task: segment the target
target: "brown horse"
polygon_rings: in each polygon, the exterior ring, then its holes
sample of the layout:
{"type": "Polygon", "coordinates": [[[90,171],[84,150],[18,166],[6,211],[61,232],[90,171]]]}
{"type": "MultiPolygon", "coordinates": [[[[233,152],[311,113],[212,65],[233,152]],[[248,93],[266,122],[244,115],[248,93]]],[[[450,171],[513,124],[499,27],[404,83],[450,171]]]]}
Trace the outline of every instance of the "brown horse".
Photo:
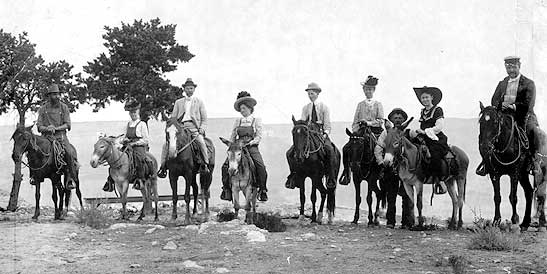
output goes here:
{"type": "MultiPolygon", "coordinates": [[[[66,215],[66,210],[68,210],[71,194],[71,190],[66,188],[66,176],[64,176],[64,184],[61,184],[61,178],[59,162],[57,161],[52,141],[47,138],[32,133],[32,126],[28,127],[18,127],[11,137],[14,141],[14,146],[12,154],[12,159],[16,162],[22,161],[22,156],[26,153],[28,161],[27,167],[29,168],[31,181],[35,183],[35,212],[32,218],[36,220],[40,215],[40,186],[46,177],[51,180],[52,186],[52,197],[55,209],[55,215],[54,219],[63,219],[66,215]],[[65,207],[63,210],[63,203],[65,207]]],[[[76,178],[74,178],[76,189],[76,193],[78,197],[81,209],[83,207],[82,203],[81,192],[79,186],[78,171],[77,162],[75,161],[76,178]]],[[[74,147],[70,147],[73,151],[73,155],[77,155],[74,147]]]]}
{"type": "Polygon", "coordinates": [[[235,215],[237,218],[240,207],[239,200],[239,191],[243,192],[246,200],[246,204],[244,208],[246,211],[246,223],[253,224],[256,213],[257,191],[257,187],[253,185],[253,177],[251,165],[252,165],[252,160],[247,150],[240,141],[232,142],[224,138],[220,137],[221,141],[228,146],[228,174],[231,185],[232,193],[232,200],[234,205],[235,215]]]}
{"type": "MultiPolygon", "coordinates": [[[[130,162],[128,154],[129,152],[121,150],[121,139],[123,139],[123,135],[116,137],[101,137],[94,145],[94,150],[90,161],[90,165],[95,168],[101,164],[105,163],[109,165],[109,174],[115,183],[116,188],[121,197],[122,208],[121,219],[125,220],[129,219],[126,208],[127,200],[127,195],[130,183],[129,179],[130,175],[130,162]]],[[[143,199],[143,205],[138,220],[142,220],[145,216],[145,205],[149,200],[152,196],[155,203],[155,221],[158,221],[158,201],[157,178],[156,172],[157,168],[157,161],[151,153],[147,152],[147,157],[153,162],[153,170],[149,174],[144,186],[140,189],[143,199]]]]}
{"type": "Polygon", "coordinates": [[[538,220],[539,218],[538,226],[541,231],[545,231],[547,226],[546,222],[545,209],[545,203],[547,196],[547,136],[543,130],[539,130],[538,151],[535,156],[539,159],[533,163],[536,165],[534,169],[536,172],[534,175],[534,184],[536,200],[536,213],[538,220]]]}
{"type": "MultiPolygon", "coordinates": [[[[172,216],[172,220],[177,219],[177,210],[178,196],[177,192],[178,186],[178,177],[183,176],[185,181],[185,197],[186,207],[185,224],[190,224],[190,187],[192,187],[194,198],[193,216],[197,217],[198,190],[198,186],[196,182],[196,177],[199,173],[199,166],[194,151],[200,151],[195,143],[190,130],[186,128],[178,122],[171,122],[167,124],[166,135],[168,150],[168,158],[166,165],[169,171],[169,179],[172,191],[172,199],[173,203],[172,216]]],[[[209,203],[210,193],[209,189],[212,181],[212,173],[214,169],[214,164],[215,150],[211,140],[206,138],[205,140],[209,151],[209,163],[208,168],[210,172],[206,174],[200,174],[200,183],[203,199],[202,203],[205,207],[204,212],[207,218],[209,213],[209,203]]]]}
{"type": "MultiPolygon", "coordinates": [[[[408,139],[403,132],[404,128],[388,128],[385,143],[386,146],[384,163],[388,166],[395,166],[404,185],[407,194],[411,199],[413,206],[416,204],[418,211],[418,222],[419,226],[423,226],[424,220],[422,213],[422,202],[423,186],[425,178],[424,165],[424,158],[419,148],[408,139]],[[417,194],[415,201],[414,197],[414,190],[417,194]]],[[[465,152],[456,146],[450,147],[455,154],[455,158],[458,164],[458,169],[455,175],[450,175],[445,181],[453,206],[452,216],[448,227],[451,229],[461,228],[463,224],[462,215],[462,210],[465,199],[467,168],[468,170],[469,160],[465,152]]]]}
{"type": "Polygon", "coordinates": [[[495,214],[494,219],[494,223],[499,223],[501,220],[500,205],[501,201],[500,188],[500,177],[507,174],[510,178],[511,189],[509,197],[512,207],[512,215],[511,220],[513,224],[519,224],[519,216],[517,212],[517,189],[519,182],[524,191],[526,202],[525,214],[521,226],[521,230],[526,230],[529,226],[531,222],[531,210],[533,198],[533,188],[529,180],[528,173],[528,168],[530,161],[530,157],[525,139],[525,137],[520,137],[519,130],[512,116],[502,113],[492,106],[484,107],[481,101],[480,106],[481,111],[479,121],[479,151],[482,157],[486,170],[490,175],[494,191],[495,214]]]}

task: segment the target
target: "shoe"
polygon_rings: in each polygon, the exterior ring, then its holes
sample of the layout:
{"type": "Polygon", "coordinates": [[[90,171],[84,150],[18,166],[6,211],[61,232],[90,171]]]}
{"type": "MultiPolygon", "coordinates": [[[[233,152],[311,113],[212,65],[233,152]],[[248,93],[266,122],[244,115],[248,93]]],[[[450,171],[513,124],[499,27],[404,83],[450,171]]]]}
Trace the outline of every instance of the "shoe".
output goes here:
{"type": "Polygon", "coordinates": [[[137,179],[134,181],[133,188],[133,189],[140,190],[141,190],[142,186],[142,184],[141,186],[142,181],[141,179],[137,179]]]}
{"type": "Polygon", "coordinates": [[[28,182],[32,185],[37,185],[36,179],[35,181],[33,178],[30,178],[30,182],[28,182]]]}
{"type": "Polygon", "coordinates": [[[220,195],[221,200],[232,201],[232,195],[231,190],[227,188],[223,188],[222,190],[221,197],[220,195]]]}
{"type": "Polygon", "coordinates": [[[76,188],[74,182],[74,180],[73,179],[69,179],[67,183],[67,189],[70,190],[74,189],[76,188]]]}
{"type": "Polygon", "coordinates": [[[339,183],[342,185],[349,185],[350,181],[350,176],[348,171],[344,171],[342,174],[341,179],[340,177],[339,183]]]}
{"type": "Polygon", "coordinates": [[[329,189],[336,188],[336,182],[334,178],[328,178],[327,181],[326,187],[329,189]]]}
{"type": "Polygon", "coordinates": [[[287,178],[287,180],[285,184],[285,187],[289,189],[293,189],[295,188],[294,175],[295,174],[290,174],[287,178]]]}
{"type": "Polygon", "coordinates": [[[264,202],[268,201],[267,191],[264,190],[260,190],[259,193],[258,200],[264,202]]]}
{"type": "Polygon", "coordinates": [[[203,164],[200,166],[199,173],[202,174],[209,174],[210,172],[209,168],[208,170],[208,166],[207,164],[203,164]]]}
{"type": "Polygon", "coordinates": [[[447,192],[447,188],[445,183],[443,182],[445,181],[439,181],[439,182],[435,184],[434,190],[435,194],[445,194],[447,192]]]}
{"type": "Polygon", "coordinates": [[[167,176],[167,170],[165,166],[161,166],[159,170],[158,171],[157,176],[160,178],[166,178],[167,176]]]}
{"type": "Polygon", "coordinates": [[[482,163],[477,167],[476,172],[476,174],[480,176],[486,176],[487,174],[485,167],[486,166],[482,163]]]}
{"type": "Polygon", "coordinates": [[[114,189],[113,184],[108,181],[107,181],[103,187],[102,190],[106,192],[110,192],[114,191],[114,189]]]}

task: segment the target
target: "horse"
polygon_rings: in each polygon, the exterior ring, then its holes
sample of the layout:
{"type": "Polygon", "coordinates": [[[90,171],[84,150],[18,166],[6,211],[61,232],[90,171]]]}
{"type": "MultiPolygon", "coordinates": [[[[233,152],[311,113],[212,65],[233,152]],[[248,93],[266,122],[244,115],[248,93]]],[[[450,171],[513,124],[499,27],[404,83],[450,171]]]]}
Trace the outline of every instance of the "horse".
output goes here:
{"type": "MultiPolygon", "coordinates": [[[[66,176],[63,176],[64,180],[64,184],[61,184],[60,164],[55,153],[55,149],[52,141],[45,137],[33,134],[32,129],[33,126],[26,127],[18,126],[11,137],[14,141],[14,145],[12,153],[12,158],[14,162],[18,162],[22,161],[22,156],[26,153],[28,161],[25,165],[29,168],[30,178],[35,184],[35,212],[32,219],[37,220],[40,215],[40,208],[39,204],[40,198],[40,186],[46,177],[51,180],[52,186],[52,199],[54,203],[55,211],[54,220],[60,220],[66,217],[71,195],[71,190],[66,188],[67,180],[66,176]]],[[[81,208],[83,208],[82,197],[79,184],[77,163],[75,162],[76,178],[73,178],[76,186],[76,192],[81,208]]],[[[71,148],[76,156],[76,149],[72,146],[71,148]]]]}
{"type": "MultiPolygon", "coordinates": [[[[416,205],[418,212],[418,226],[422,228],[425,220],[422,214],[422,202],[423,186],[425,178],[425,160],[421,150],[405,136],[404,129],[409,123],[402,127],[398,127],[388,128],[385,141],[385,153],[384,163],[387,167],[392,166],[396,168],[405,188],[407,194],[411,200],[412,207],[416,205]],[[413,197],[416,190],[416,199],[413,197]]],[[[445,181],[446,186],[452,202],[452,216],[448,224],[448,229],[457,229],[461,228],[463,224],[462,215],[462,210],[465,198],[467,175],[467,171],[469,163],[469,158],[463,150],[456,146],[451,146],[451,149],[458,164],[458,168],[455,174],[450,174],[445,181]]],[[[412,209],[412,215],[414,214],[412,209]]]]}
{"type": "MultiPolygon", "coordinates": [[[[91,157],[90,164],[94,169],[101,164],[107,164],[109,167],[109,175],[115,183],[116,190],[120,195],[120,200],[122,204],[121,220],[129,220],[126,207],[129,184],[134,182],[129,182],[130,172],[130,158],[126,150],[121,151],[121,141],[124,135],[116,137],[111,136],[105,137],[100,137],[94,145],[94,150],[91,157]]],[[[157,169],[157,162],[155,158],[151,153],[147,152],[146,155],[153,165],[153,169],[149,176],[141,189],[141,193],[143,198],[143,206],[137,221],[142,220],[145,216],[145,205],[149,200],[152,196],[155,204],[155,216],[154,220],[158,222],[158,208],[157,169]]]]}
{"type": "MultiPolygon", "coordinates": [[[[195,138],[192,138],[192,133],[180,123],[176,122],[169,122],[166,127],[166,136],[168,151],[168,157],[166,164],[169,171],[169,179],[172,192],[172,200],[173,204],[172,215],[172,220],[176,220],[177,216],[177,210],[178,196],[177,192],[178,184],[178,177],[183,176],[185,180],[185,197],[186,207],[185,224],[190,224],[190,187],[192,187],[194,199],[193,217],[197,217],[198,190],[198,186],[196,182],[196,177],[199,172],[199,165],[194,155],[195,151],[199,152],[199,148],[195,142],[195,138]]],[[[215,149],[210,139],[205,138],[206,143],[209,150],[209,163],[208,168],[210,172],[205,174],[200,174],[200,184],[203,198],[202,205],[205,205],[205,214],[207,218],[209,214],[209,203],[210,193],[209,189],[212,181],[212,174],[214,169],[215,149]]]]}
{"type": "Polygon", "coordinates": [[[491,106],[485,107],[480,101],[480,110],[479,125],[480,129],[479,138],[479,151],[483,160],[487,172],[490,176],[494,191],[494,200],[495,208],[494,223],[498,225],[501,221],[500,206],[501,201],[500,188],[500,177],[504,175],[509,175],[511,185],[509,199],[512,206],[512,224],[518,224],[519,220],[519,216],[517,212],[517,187],[520,182],[525,194],[526,204],[525,215],[521,224],[521,229],[525,230],[529,227],[531,220],[531,211],[533,196],[533,188],[528,177],[528,168],[530,161],[530,156],[527,150],[526,137],[522,136],[518,127],[512,116],[498,111],[495,107],[491,106]]]}
{"type": "MultiPolygon", "coordinates": [[[[292,120],[294,126],[292,130],[293,146],[287,153],[287,160],[296,162],[295,171],[295,180],[296,184],[300,189],[300,221],[304,221],[305,189],[304,179],[308,177],[312,180],[312,189],[311,193],[312,209],[311,222],[322,223],[324,201],[327,200],[327,206],[328,224],[332,224],[335,207],[335,188],[327,188],[323,181],[323,177],[327,177],[326,172],[327,167],[325,163],[326,159],[322,159],[324,156],[322,135],[319,130],[319,126],[314,123],[310,123],[306,120],[302,120],[296,121],[293,115],[292,120]],[[321,197],[320,207],[317,213],[315,205],[317,198],[316,190],[319,190],[321,197]]],[[[338,175],[341,156],[338,149],[334,147],[336,157],[338,165],[333,167],[335,175],[334,182],[338,175]]],[[[328,180],[333,178],[325,178],[328,180]]]]}
{"type": "Polygon", "coordinates": [[[232,193],[232,199],[234,206],[235,216],[238,216],[238,210],[240,209],[239,198],[239,191],[243,192],[246,200],[246,204],[244,208],[246,211],[246,223],[253,224],[256,213],[257,187],[252,184],[254,178],[253,177],[252,160],[246,148],[240,141],[232,142],[224,138],[220,137],[221,141],[228,146],[228,161],[229,165],[228,170],[228,174],[231,185],[232,193]]]}
{"type": "Polygon", "coordinates": [[[538,150],[536,153],[537,160],[534,163],[534,171],[535,169],[534,178],[534,195],[536,198],[535,200],[536,216],[535,216],[538,220],[538,229],[542,231],[546,231],[545,203],[547,196],[547,136],[543,130],[538,129],[538,138],[539,136],[538,145],[538,150]]]}
{"type": "Polygon", "coordinates": [[[349,137],[349,165],[353,178],[355,190],[355,213],[352,223],[357,225],[359,218],[359,209],[361,202],[361,198],[360,194],[362,181],[366,180],[368,185],[367,189],[368,221],[368,225],[379,225],[378,219],[380,206],[381,202],[384,207],[386,203],[385,198],[386,198],[385,191],[381,190],[378,182],[381,172],[381,166],[375,161],[374,150],[376,143],[376,139],[368,127],[363,123],[358,133],[354,133],[347,129],[346,133],[349,137]],[[372,196],[373,192],[376,196],[376,209],[373,215],[372,206],[373,198],[372,196]]]}

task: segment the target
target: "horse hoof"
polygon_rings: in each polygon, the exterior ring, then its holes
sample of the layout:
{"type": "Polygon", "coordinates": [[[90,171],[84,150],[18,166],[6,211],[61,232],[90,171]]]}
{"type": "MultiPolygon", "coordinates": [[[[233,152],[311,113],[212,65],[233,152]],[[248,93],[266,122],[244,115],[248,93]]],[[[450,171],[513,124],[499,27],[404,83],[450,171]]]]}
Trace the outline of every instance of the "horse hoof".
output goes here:
{"type": "Polygon", "coordinates": [[[35,215],[31,218],[34,220],[38,220],[38,215],[35,215]]]}
{"type": "Polygon", "coordinates": [[[320,211],[317,215],[316,221],[319,223],[322,223],[323,215],[322,211],[321,213],[320,211]]]}
{"type": "Polygon", "coordinates": [[[351,223],[355,225],[358,225],[358,220],[354,219],[351,223]]]}
{"type": "Polygon", "coordinates": [[[306,221],[306,217],[303,215],[299,215],[298,221],[301,222],[305,222],[306,221]]]}

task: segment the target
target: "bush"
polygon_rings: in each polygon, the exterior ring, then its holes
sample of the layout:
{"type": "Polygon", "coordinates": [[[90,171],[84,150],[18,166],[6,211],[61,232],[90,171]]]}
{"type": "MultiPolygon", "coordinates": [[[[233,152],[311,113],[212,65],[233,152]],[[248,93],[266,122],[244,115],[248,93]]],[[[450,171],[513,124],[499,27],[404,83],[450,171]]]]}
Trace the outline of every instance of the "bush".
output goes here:
{"type": "Polygon", "coordinates": [[[471,237],[471,241],[467,248],[472,249],[490,250],[501,251],[509,251],[516,250],[520,244],[519,234],[511,233],[505,225],[495,225],[491,222],[475,214],[474,225],[472,230],[475,234],[471,237]]]}
{"type": "Polygon", "coordinates": [[[270,232],[282,232],[286,231],[287,228],[285,224],[283,223],[281,218],[277,215],[273,215],[266,213],[257,213],[255,217],[256,217],[254,224],[259,228],[268,230],[270,232]]]}
{"type": "Polygon", "coordinates": [[[463,274],[467,272],[467,268],[469,264],[468,260],[463,256],[459,255],[451,255],[448,261],[451,266],[452,266],[453,272],[453,273],[458,274],[463,274]]]}
{"type": "Polygon", "coordinates": [[[80,210],[77,216],[77,223],[79,223],[91,227],[95,229],[100,229],[108,227],[110,224],[110,220],[105,210],[99,208],[94,205],[90,205],[92,206],[87,206],[80,210]]]}

